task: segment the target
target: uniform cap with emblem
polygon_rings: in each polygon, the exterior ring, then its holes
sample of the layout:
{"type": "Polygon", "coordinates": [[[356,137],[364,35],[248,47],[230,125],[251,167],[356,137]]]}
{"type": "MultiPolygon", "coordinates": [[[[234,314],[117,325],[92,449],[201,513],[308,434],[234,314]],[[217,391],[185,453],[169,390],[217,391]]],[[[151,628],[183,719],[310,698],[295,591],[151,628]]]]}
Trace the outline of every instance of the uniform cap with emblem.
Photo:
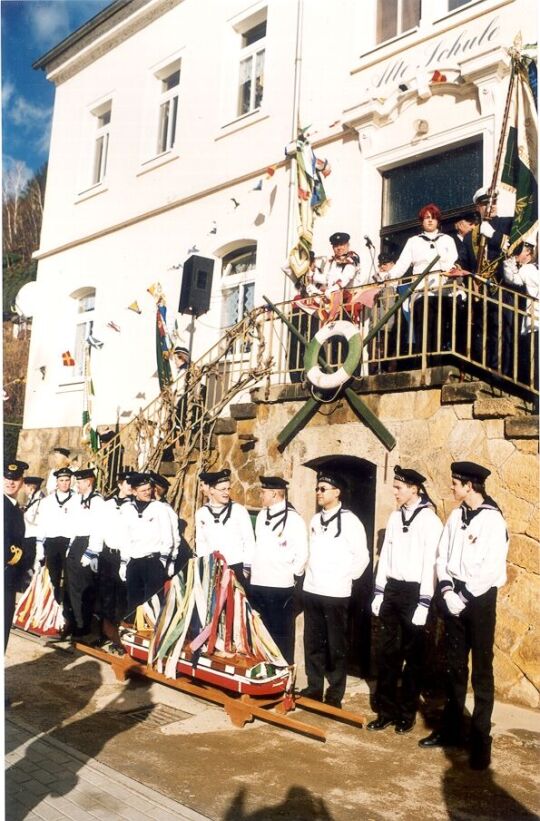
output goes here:
{"type": "Polygon", "coordinates": [[[137,472],[132,474],[131,475],[130,483],[133,488],[139,487],[143,485],[151,483],[151,475],[148,473],[141,473],[137,472]]]}
{"type": "Polygon", "coordinates": [[[53,454],[54,453],[59,453],[65,457],[69,457],[71,453],[69,449],[61,447],[56,447],[52,449],[53,454]]]}
{"type": "Polygon", "coordinates": [[[168,490],[170,486],[170,482],[163,476],[153,471],[151,471],[149,475],[153,484],[158,486],[164,489],[164,490],[168,490]]]}
{"type": "Polygon", "coordinates": [[[425,477],[417,471],[413,469],[404,468],[398,465],[394,466],[394,479],[411,485],[423,485],[427,478],[425,477]]]}
{"type": "Polygon", "coordinates": [[[476,463],[469,461],[460,461],[451,463],[451,469],[452,477],[465,482],[473,482],[484,483],[487,478],[491,473],[490,470],[476,463]]]}
{"type": "Polygon", "coordinates": [[[345,481],[335,473],[325,472],[319,472],[317,476],[317,483],[324,482],[342,491],[345,487],[345,481]]]}
{"type": "Polygon", "coordinates": [[[44,480],[40,477],[34,476],[25,476],[23,482],[23,484],[36,486],[38,488],[40,487],[44,480]]]}
{"type": "MultiPolygon", "coordinates": [[[[489,187],[483,187],[478,189],[475,193],[473,197],[473,202],[476,206],[476,204],[487,204],[490,198],[489,193],[489,187]]],[[[496,189],[493,195],[493,199],[497,199],[498,195],[498,191],[496,189]]]]}
{"type": "Polygon", "coordinates": [[[231,475],[231,469],[225,468],[220,471],[214,472],[201,472],[199,475],[200,480],[206,483],[211,486],[214,486],[221,482],[229,480],[231,475]]]}
{"type": "Polygon", "coordinates": [[[127,481],[131,486],[132,482],[131,481],[135,473],[133,470],[123,470],[118,473],[116,481],[119,483],[125,481],[127,481]]]}
{"type": "Polygon", "coordinates": [[[53,472],[53,475],[57,478],[64,476],[70,477],[74,475],[73,471],[68,467],[63,467],[53,472]]]}
{"type": "Polygon", "coordinates": [[[260,476],[259,478],[261,485],[262,489],[268,489],[273,490],[280,489],[285,490],[288,488],[289,482],[281,477],[277,476],[260,476]]]}
{"type": "Polygon", "coordinates": [[[90,468],[87,468],[74,471],[73,474],[76,480],[79,480],[91,478],[96,478],[94,469],[90,468]]]}
{"type": "Polygon", "coordinates": [[[9,479],[17,479],[21,478],[25,470],[27,470],[29,466],[26,462],[19,460],[13,460],[4,467],[4,478],[9,479]]]}
{"type": "Polygon", "coordinates": [[[344,244],[350,242],[350,235],[345,232],[337,232],[332,234],[329,238],[329,243],[333,246],[344,244]]]}
{"type": "Polygon", "coordinates": [[[186,347],[182,346],[176,346],[173,350],[174,355],[179,355],[185,357],[188,361],[190,358],[189,351],[186,347]]]}

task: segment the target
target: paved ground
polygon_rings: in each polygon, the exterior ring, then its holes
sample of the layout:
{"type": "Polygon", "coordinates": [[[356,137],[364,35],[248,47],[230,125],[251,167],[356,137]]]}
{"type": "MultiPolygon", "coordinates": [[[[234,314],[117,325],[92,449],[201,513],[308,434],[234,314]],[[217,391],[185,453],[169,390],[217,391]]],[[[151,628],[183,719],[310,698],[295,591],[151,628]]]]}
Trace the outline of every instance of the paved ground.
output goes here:
{"type": "MultiPolygon", "coordinates": [[[[217,821],[313,821],[377,821],[381,819],[478,821],[539,818],[538,749],[540,742],[540,716],[534,712],[498,704],[494,714],[493,769],[484,773],[470,772],[464,751],[420,750],[417,744],[429,725],[423,717],[411,733],[401,738],[390,728],[376,735],[297,710],[295,717],[325,729],[328,738],[325,744],[255,721],[242,729],[234,728],[221,709],[148,681],[116,682],[109,666],[81,654],[44,647],[19,635],[12,635],[6,660],[6,689],[13,702],[8,723],[27,729],[33,736],[15,736],[20,761],[11,765],[10,773],[24,772],[27,763],[42,755],[43,745],[59,742],[77,751],[59,792],[56,778],[44,784],[47,801],[72,801],[78,790],[88,791],[79,808],[98,818],[170,818],[171,806],[163,796],[217,821]],[[141,809],[126,802],[111,808],[110,800],[118,801],[117,786],[125,784],[141,799],[141,809]],[[156,815],[149,814],[141,798],[150,801],[143,785],[150,789],[157,806],[156,815]],[[103,772],[111,781],[101,781],[103,772]]],[[[372,715],[365,683],[352,679],[346,695],[346,707],[372,715]]],[[[57,805],[58,815],[39,813],[37,802],[28,801],[36,817],[64,819],[67,804],[57,805]]],[[[178,818],[188,817],[181,808],[172,813],[178,818]]],[[[8,821],[17,821],[25,816],[7,814],[8,821]]]]}

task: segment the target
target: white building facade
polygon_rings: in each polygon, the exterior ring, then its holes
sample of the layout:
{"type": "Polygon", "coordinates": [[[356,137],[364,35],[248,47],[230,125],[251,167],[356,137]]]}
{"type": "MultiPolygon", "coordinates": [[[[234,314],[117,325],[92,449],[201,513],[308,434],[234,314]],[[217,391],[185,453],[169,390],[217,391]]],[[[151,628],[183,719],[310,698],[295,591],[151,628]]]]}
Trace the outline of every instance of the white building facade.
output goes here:
{"type": "MultiPolygon", "coordinates": [[[[42,430],[44,448],[60,433],[80,428],[84,394],[83,351],[88,334],[104,344],[91,350],[94,425],[113,425],[121,412],[125,421],[159,393],[155,353],[155,301],[148,289],[159,281],[166,297],[170,327],[176,320],[179,344],[189,344],[188,316],[177,315],[183,264],[192,252],[215,261],[210,309],[194,323],[193,354],[196,359],[265,294],[277,302],[291,298],[295,291],[280,269],[297,237],[296,171],[283,152],[300,127],[307,128],[316,155],[329,161],[332,171],[325,184],[332,208],[315,225],[314,248],[319,255],[329,253],[328,235],[347,230],[364,267],[372,264],[363,236],[368,235],[378,250],[391,240],[395,245],[414,224],[419,206],[435,201],[449,217],[470,206],[474,189],[491,181],[509,75],[508,49],[521,29],[530,43],[537,7],[529,0],[335,0],[269,0],[251,4],[243,0],[119,0],[38,61],[56,90],[43,228],[38,258],[38,302],[34,312],[21,455],[30,457],[42,430]],[[67,351],[76,365],[62,364],[67,351]]],[[[500,197],[499,214],[512,212],[513,200],[500,197]]]]}

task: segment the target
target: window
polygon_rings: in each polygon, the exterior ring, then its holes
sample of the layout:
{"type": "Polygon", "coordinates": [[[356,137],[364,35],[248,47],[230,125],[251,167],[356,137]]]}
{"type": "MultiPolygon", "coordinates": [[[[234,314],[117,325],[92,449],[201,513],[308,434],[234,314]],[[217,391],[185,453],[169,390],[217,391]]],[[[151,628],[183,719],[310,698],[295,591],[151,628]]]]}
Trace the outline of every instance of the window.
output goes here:
{"type": "Polygon", "coordinates": [[[448,218],[471,207],[473,192],[482,185],[483,176],[482,159],[483,146],[481,138],[476,138],[470,142],[383,172],[382,237],[386,245],[396,244],[400,251],[409,236],[418,233],[419,227],[417,213],[424,204],[434,202],[448,218]]]}
{"type": "Polygon", "coordinates": [[[238,116],[248,113],[257,109],[262,105],[264,81],[265,40],[266,36],[266,18],[244,31],[240,33],[241,41],[237,111],[238,116]]]}
{"type": "Polygon", "coordinates": [[[448,12],[449,12],[453,11],[463,6],[468,4],[472,0],[448,0],[448,12]]]}
{"type": "Polygon", "coordinates": [[[421,0],[378,0],[377,7],[376,40],[377,44],[384,42],[408,31],[414,28],[419,24],[421,9],[421,0]]]}
{"type": "Polygon", "coordinates": [[[92,336],[95,312],[95,303],[96,293],[95,289],[87,288],[71,296],[76,302],[75,337],[73,349],[73,357],[75,361],[72,372],[72,377],[83,377],[85,374],[85,362],[86,348],[88,337],[92,336]]]}
{"type": "Polygon", "coordinates": [[[237,323],[254,307],[254,300],[256,257],[256,245],[242,247],[228,254],[223,259],[223,279],[222,286],[223,308],[223,326],[228,327],[237,323]]]}
{"type": "Polygon", "coordinates": [[[180,60],[159,71],[156,76],[160,84],[159,113],[158,124],[157,153],[161,154],[171,149],[175,145],[179,102],[180,70],[180,60]]]}
{"type": "Polygon", "coordinates": [[[109,145],[110,127],[112,110],[112,103],[109,101],[93,111],[92,114],[94,116],[96,125],[96,133],[94,145],[94,156],[93,161],[92,184],[95,185],[101,183],[104,179],[106,175],[109,145]]]}

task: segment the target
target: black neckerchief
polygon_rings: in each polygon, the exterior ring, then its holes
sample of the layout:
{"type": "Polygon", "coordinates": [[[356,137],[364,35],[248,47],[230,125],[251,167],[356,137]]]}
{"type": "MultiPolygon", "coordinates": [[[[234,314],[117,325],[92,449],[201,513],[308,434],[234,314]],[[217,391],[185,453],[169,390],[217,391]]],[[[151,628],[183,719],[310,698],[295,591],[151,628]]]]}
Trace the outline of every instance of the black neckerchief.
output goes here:
{"type": "Polygon", "coordinates": [[[131,497],[127,496],[128,497],[122,497],[122,498],[117,495],[113,495],[112,500],[114,500],[117,509],[119,509],[125,503],[130,501],[131,497]]]}
{"type": "Polygon", "coordinates": [[[404,533],[407,533],[412,523],[418,514],[423,510],[430,507],[430,503],[426,498],[420,497],[420,502],[413,512],[408,520],[407,519],[405,513],[405,505],[400,508],[402,523],[402,529],[404,533]]]}
{"type": "Polygon", "coordinates": [[[93,488],[89,495],[85,498],[81,497],[81,501],[80,503],[82,507],[86,509],[90,509],[91,503],[92,498],[98,497],[100,494],[96,491],[93,488]]]}
{"type": "Polygon", "coordinates": [[[205,506],[209,511],[213,518],[216,524],[220,523],[225,526],[231,515],[233,503],[231,499],[228,504],[223,506],[221,510],[216,513],[209,504],[205,505],[205,506]]]}
{"type": "Polygon", "coordinates": [[[320,519],[320,523],[322,528],[324,532],[326,532],[330,523],[337,519],[337,523],[336,532],[333,538],[337,538],[341,533],[341,515],[343,509],[341,505],[340,505],[336,513],[333,514],[329,519],[325,520],[323,516],[323,511],[321,511],[320,519]]]}
{"type": "Polygon", "coordinates": [[[61,510],[66,503],[67,503],[72,496],[74,492],[70,489],[67,496],[66,497],[63,501],[60,501],[58,497],[58,493],[55,489],[55,498],[61,510]]]}
{"type": "Polygon", "coordinates": [[[143,513],[146,508],[151,504],[151,500],[149,501],[144,501],[135,499],[133,502],[134,506],[137,511],[139,518],[142,518],[143,513]]]}
{"type": "Polygon", "coordinates": [[[433,244],[445,235],[441,233],[438,233],[435,237],[431,238],[427,236],[423,233],[422,233],[418,235],[418,236],[425,241],[430,243],[430,247],[431,249],[435,249],[435,244],[433,244]]]}
{"type": "Polygon", "coordinates": [[[485,498],[481,505],[474,510],[464,503],[460,505],[462,525],[461,523],[461,529],[464,530],[469,526],[474,517],[484,510],[496,510],[500,512],[500,509],[496,502],[490,497],[485,497],[485,498]]]}
{"type": "Polygon", "coordinates": [[[22,507],[23,512],[27,512],[31,507],[41,500],[42,497],[37,494],[35,494],[32,498],[28,503],[28,504],[22,507]]]}
{"type": "Polygon", "coordinates": [[[293,506],[289,501],[285,500],[285,506],[272,515],[269,508],[266,508],[266,516],[265,525],[269,527],[272,523],[272,520],[277,519],[276,523],[272,525],[272,531],[274,531],[280,526],[282,526],[282,533],[286,523],[289,510],[295,510],[293,506]]]}

